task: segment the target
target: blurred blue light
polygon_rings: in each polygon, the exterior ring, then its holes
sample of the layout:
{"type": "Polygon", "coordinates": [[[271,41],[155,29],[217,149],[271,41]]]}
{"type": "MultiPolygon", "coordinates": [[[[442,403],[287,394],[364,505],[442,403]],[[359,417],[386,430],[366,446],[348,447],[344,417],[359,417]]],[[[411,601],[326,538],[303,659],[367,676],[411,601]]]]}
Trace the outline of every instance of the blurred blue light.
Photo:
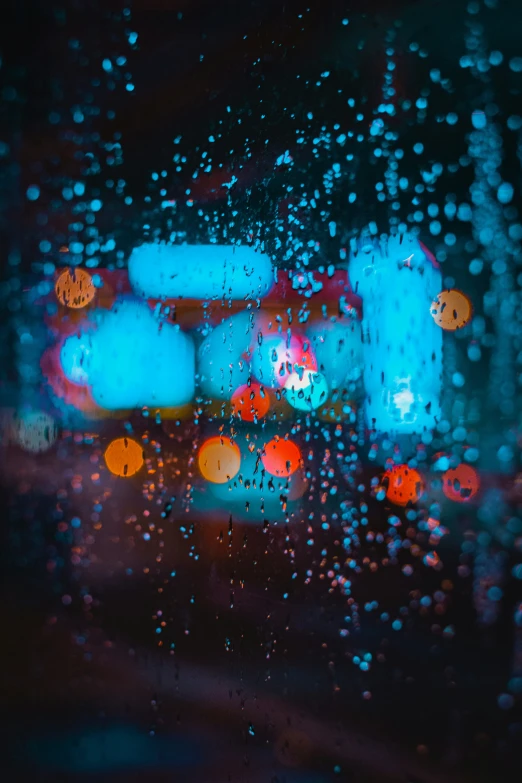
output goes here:
{"type": "Polygon", "coordinates": [[[349,269],[349,275],[352,287],[363,299],[363,349],[366,417],[370,427],[382,432],[405,433],[417,433],[433,429],[440,414],[440,398],[442,379],[442,331],[430,316],[431,303],[442,287],[440,271],[431,262],[416,239],[407,234],[382,239],[380,243],[368,241],[362,249],[352,251],[349,269]]]}
{"type": "Polygon", "coordinates": [[[265,296],[270,290],[274,282],[273,266],[267,255],[257,252],[249,246],[217,245],[171,245],[163,243],[148,243],[134,249],[129,259],[129,278],[134,291],[141,296],[149,298],[158,298],[237,299],[254,299],[265,296]]]}
{"type": "Polygon", "coordinates": [[[360,322],[354,320],[349,321],[322,322],[311,325],[306,333],[310,340],[312,351],[317,361],[317,368],[324,376],[331,389],[342,388],[349,382],[357,381],[362,376],[362,351],[360,322]]]}
{"type": "Polygon", "coordinates": [[[146,305],[135,301],[124,300],[116,304],[111,311],[101,315],[98,329],[71,336],[65,341],[60,357],[63,370],[67,378],[77,384],[89,384],[95,403],[109,410],[115,410],[147,406],[152,407],[171,407],[183,405],[191,401],[194,394],[195,354],[192,338],[181,331],[179,327],[159,320],[146,305]]]}

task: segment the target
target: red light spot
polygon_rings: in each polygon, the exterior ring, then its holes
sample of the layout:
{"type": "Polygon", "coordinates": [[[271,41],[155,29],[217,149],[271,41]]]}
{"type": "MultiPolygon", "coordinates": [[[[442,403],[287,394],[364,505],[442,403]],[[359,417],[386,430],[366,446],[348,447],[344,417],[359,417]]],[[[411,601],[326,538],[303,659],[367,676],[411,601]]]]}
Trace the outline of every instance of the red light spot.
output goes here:
{"type": "Polygon", "coordinates": [[[250,387],[246,384],[239,387],[232,395],[232,404],[233,412],[240,416],[243,421],[248,421],[252,422],[262,418],[267,414],[270,407],[270,401],[267,393],[260,384],[252,383],[250,387]]]}
{"type": "Polygon", "coordinates": [[[388,485],[386,495],[389,501],[396,505],[403,506],[417,502],[422,494],[424,488],[422,478],[418,471],[409,467],[405,464],[397,465],[385,472],[384,480],[388,485]]]}
{"type": "Polygon", "coordinates": [[[467,502],[477,494],[480,486],[480,481],[477,471],[471,466],[465,464],[461,464],[455,468],[447,470],[443,475],[442,479],[443,483],[443,491],[446,496],[453,501],[462,503],[467,502]]]}
{"type": "Polygon", "coordinates": [[[299,448],[293,441],[275,438],[265,445],[261,460],[266,471],[272,475],[280,477],[288,477],[294,473],[299,467],[301,459],[301,453],[299,448]]]}

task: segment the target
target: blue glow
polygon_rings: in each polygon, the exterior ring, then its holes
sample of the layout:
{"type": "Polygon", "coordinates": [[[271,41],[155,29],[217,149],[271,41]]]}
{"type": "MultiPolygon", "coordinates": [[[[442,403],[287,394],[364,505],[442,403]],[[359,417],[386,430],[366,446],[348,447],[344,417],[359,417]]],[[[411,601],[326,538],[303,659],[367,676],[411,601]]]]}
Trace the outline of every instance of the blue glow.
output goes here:
{"type": "Polygon", "coordinates": [[[86,385],[89,381],[89,368],[91,363],[93,346],[92,345],[92,333],[82,333],[79,335],[73,335],[67,338],[64,343],[60,353],[60,361],[65,377],[72,382],[78,385],[86,385]]]}
{"type": "Polygon", "coordinates": [[[499,187],[497,193],[498,200],[503,204],[508,204],[512,200],[514,193],[514,189],[510,182],[503,182],[499,187]]]}
{"type": "Polygon", "coordinates": [[[77,383],[89,383],[94,401],[103,408],[115,410],[146,406],[153,407],[171,407],[183,405],[190,402],[194,394],[195,354],[192,338],[181,331],[178,326],[162,322],[142,303],[126,300],[116,304],[111,311],[100,315],[98,330],[68,338],[61,352],[61,363],[66,377],[77,383]]]}
{"type": "Polygon", "coordinates": [[[111,724],[100,731],[94,727],[88,726],[79,731],[60,732],[57,726],[55,731],[46,731],[39,735],[29,737],[27,744],[29,758],[37,761],[39,767],[65,770],[71,773],[75,772],[102,773],[114,770],[128,770],[156,768],[165,764],[175,767],[193,764],[200,755],[201,749],[198,744],[187,736],[176,738],[170,737],[150,737],[139,726],[111,724]]]}
{"type": "Polygon", "coordinates": [[[171,245],[163,243],[149,243],[133,249],[129,261],[129,279],[136,294],[148,298],[162,298],[233,299],[254,299],[265,296],[270,290],[274,282],[273,265],[268,257],[248,246],[218,245],[171,245]]]}
{"type": "Polygon", "coordinates": [[[30,186],[29,186],[26,192],[27,199],[31,201],[37,201],[40,195],[40,188],[36,185],[32,185],[30,186]]]}
{"type": "Polygon", "coordinates": [[[308,328],[306,333],[317,361],[317,368],[324,376],[331,389],[342,388],[349,382],[357,381],[361,377],[363,364],[360,323],[356,319],[351,321],[325,322],[312,325],[308,328]]]}
{"type": "Polygon", "coordinates": [[[250,367],[247,357],[254,334],[254,320],[250,312],[245,311],[226,319],[210,333],[201,346],[198,355],[198,364],[199,380],[202,390],[206,396],[212,400],[228,400],[236,389],[247,382],[250,375],[250,367]]]}
{"type": "Polygon", "coordinates": [[[440,399],[442,379],[442,331],[430,316],[431,303],[442,287],[440,271],[433,266],[416,240],[408,235],[400,237],[389,237],[374,244],[366,243],[365,247],[351,254],[349,274],[352,287],[363,299],[363,346],[366,419],[369,426],[381,432],[412,433],[433,429],[440,414],[440,399]]]}

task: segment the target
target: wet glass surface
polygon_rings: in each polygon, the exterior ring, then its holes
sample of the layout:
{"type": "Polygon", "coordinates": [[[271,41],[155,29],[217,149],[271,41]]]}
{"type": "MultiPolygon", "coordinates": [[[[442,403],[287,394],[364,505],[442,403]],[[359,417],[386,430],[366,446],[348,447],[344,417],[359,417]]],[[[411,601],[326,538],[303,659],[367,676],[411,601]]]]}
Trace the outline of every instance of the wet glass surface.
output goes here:
{"type": "Polygon", "coordinates": [[[350,2],[159,0],[24,3],[3,10],[0,58],[1,337],[0,396],[2,611],[1,684],[5,747],[0,763],[6,781],[195,781],[199,783],[353,783],[520,780],[522,678],[521,266],[522,54],[518,33],[522,12],[512,0],[350,2]]]}

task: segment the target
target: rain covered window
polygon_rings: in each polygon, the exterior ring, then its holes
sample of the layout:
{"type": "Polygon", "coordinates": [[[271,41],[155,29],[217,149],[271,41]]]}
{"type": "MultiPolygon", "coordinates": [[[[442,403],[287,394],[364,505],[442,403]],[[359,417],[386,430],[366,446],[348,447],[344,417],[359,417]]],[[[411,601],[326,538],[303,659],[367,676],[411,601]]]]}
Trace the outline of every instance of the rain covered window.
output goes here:
{"type": "Polygon", "coordinates": [[[522,177],[522,8],[513,0],[221,0],[51,0],[7,3],[0,45],[0,173],[1,237],[0,488],[2,499],[2,710],[5,744],[0,763],[5,781],[177,781],[201,783],[404,783],[519,781],[522,773],[522,177]]]}

